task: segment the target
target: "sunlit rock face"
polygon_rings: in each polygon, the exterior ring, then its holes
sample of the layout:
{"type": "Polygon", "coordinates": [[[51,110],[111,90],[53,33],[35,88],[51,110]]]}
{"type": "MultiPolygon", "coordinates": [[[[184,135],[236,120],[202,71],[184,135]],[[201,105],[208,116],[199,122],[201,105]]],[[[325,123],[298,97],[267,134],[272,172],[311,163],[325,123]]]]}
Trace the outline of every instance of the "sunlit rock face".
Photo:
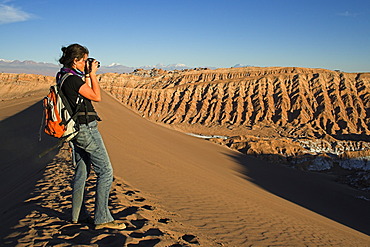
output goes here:
{"type": "Polygon", "coordinates": [[[368,170],[367,155],[362,153],[369,149],[370,81],[370,73],[347,73],[322,69],[313,69],[290,67],[246,67],[222,69],[200,69],[176,71],[152,70],[139,70],[129,74],[104,74],[99,76],[100,85],[125,105],[147,119],[187,133],[216,136],[208,139],[223,144],[247,154],[259,155],[270,159],[301,165],[303,169],[323,170],[338,165],[348,168],[348,159],[355,161],[357,167],[368,170]]]}
{"type": "Polygon", "coordinates": [[[36,93],[47,92],[48,88],[55,82],[55,78],[50,76],[39,75],[29,74],[20,74],[4,73],[0,73],[0,101],[26,97],[36,94],[36,93]]]}

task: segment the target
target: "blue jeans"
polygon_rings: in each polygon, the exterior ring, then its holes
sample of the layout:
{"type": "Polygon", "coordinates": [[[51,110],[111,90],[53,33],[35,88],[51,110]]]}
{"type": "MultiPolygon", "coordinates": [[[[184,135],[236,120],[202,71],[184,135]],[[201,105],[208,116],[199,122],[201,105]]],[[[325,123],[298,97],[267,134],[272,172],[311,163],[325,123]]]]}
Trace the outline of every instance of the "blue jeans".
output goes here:
{"type": "Polygon", "coordinates": [[[73,182],[72,201],[72,221],[76,221],[88,217],[85,205],[85,183],[89,175],[92,166],[97,176],[96,193],[95,197],[94,224],[100,224],[110,222],[114,220],[108,208],[108,203],[109,195],[113,178],[113,169],[106,149],[97,127],[97,121],[94,121],[87,124],[80,125],[80,130],[76,138],[72,141],[74,166],[75,166],[75,174],[73,182]]]}

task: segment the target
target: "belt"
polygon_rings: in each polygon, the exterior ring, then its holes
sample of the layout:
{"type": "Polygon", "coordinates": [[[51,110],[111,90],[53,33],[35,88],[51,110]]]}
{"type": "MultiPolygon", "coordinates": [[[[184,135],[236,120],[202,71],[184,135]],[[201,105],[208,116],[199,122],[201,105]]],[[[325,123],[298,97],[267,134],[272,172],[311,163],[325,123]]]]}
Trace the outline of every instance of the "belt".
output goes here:
{"type": "Polygon", "coordinates": [[[95,112],[79,112],[78,111],[77,116],[87,116],[85,115],[93,116],[97,116],[97,113],[95,112]]]}

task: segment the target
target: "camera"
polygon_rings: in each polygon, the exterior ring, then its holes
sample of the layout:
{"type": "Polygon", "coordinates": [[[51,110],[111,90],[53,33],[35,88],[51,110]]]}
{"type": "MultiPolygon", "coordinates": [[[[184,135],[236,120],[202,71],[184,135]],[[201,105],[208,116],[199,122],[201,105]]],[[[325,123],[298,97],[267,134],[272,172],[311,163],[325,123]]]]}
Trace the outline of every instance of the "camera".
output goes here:
{"type": "MultiPolygon", "coordinates": [[[[87,73],[87,74],[91,72],[91,70],[92,64],[95,59],[93,58],[88,58],[86,64],[85,69],[85,73],[87,73]]],[[[100,62],[98,61],[97,60],[98,64],[97,68],[101,67],[100,66],[100,62]]]]}
{"type": "MultiPolygon", "coordinates": [[[[92,66],[92,62],[96,59],[92,58],[88,58],[87,60],[89,64],[90,68],[92,66]]],[[[101,62],[97,61],[98,63],[98,67],[97,65],[98,69],[100,67],[100,63],[101,62]]]]}

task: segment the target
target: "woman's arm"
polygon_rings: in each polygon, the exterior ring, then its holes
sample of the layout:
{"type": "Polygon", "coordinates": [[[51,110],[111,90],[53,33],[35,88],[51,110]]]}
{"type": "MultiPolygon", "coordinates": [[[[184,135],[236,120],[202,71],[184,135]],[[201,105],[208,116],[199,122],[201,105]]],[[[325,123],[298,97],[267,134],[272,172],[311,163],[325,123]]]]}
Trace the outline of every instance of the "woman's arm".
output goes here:
{"type": "Polygon", "coordinates": [[[98,66],[98,62],[95,60],[92,64],[92,68],[90,74],[86,76],[86,83],[81,86],[79,90],[79,93],[86,98],[91,100],[97,102],[101,101],[101,96],[100,89],[97,78],[96,74],[98,66]],[[89,82],[91,82],[91,86],[90,88],[89,82]]]}

